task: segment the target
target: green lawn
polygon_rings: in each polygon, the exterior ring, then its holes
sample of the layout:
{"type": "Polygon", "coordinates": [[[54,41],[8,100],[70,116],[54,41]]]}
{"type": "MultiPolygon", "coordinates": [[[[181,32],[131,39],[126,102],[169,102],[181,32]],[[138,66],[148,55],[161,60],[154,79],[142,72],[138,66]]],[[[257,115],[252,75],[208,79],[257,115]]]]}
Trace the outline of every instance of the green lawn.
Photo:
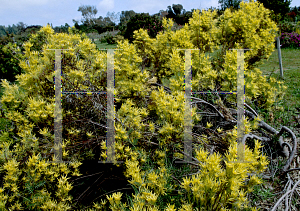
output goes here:
{"type": "Polygon", "coordinates": [[[95,41],[95,43],[97,47],[97,49],[110,49],[117,48],[117,44],[114,44],[102,43],[99,41],[95,41]]]}
{"type": "MultiPolygon", "coordinates": [[[[284,107],[284,112],[277,110],[275,110],[272,118],[272,114],[266,113],[265,116],[266,120],[270,119],[270,124],[275,127],[279,130],[281,125],[286,126],[293,130],[300,130],[295,126],[299,125],[297,118],[299,118],[299,114],[297,114],[297,108],[300,108],[300,53],[300,49],[281,49],[284,83],[288,87],[285,95],[284,100],[278,101],[275,103],[284,107]]],[[[282,81],[280,74],[279,62],[277,49],[274,50],[268,61],[265,61],[265,63],[258,66],[258,68],[263,71],[263,75],[270,75],[278,80],[282,81]]]]}

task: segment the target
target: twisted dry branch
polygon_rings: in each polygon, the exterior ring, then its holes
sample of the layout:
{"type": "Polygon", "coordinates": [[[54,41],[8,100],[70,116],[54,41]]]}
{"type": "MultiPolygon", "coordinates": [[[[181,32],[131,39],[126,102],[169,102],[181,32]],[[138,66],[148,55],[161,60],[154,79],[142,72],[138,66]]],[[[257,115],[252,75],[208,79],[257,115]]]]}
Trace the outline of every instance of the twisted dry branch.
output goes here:
{"type": "MultiPolygon", "coordinates": [[[[300,179],[293,187],[293,189],[286,192],[277,202],[274,206],[271,211],[276,211],[276,209],[279,205],[282,200],[290,194],[290,198],[292,197],[293,193],[295,190],[297,186],[300,182],[300,179]]],[[[289,206],[288,209],[289,211],[289,206]]]]}

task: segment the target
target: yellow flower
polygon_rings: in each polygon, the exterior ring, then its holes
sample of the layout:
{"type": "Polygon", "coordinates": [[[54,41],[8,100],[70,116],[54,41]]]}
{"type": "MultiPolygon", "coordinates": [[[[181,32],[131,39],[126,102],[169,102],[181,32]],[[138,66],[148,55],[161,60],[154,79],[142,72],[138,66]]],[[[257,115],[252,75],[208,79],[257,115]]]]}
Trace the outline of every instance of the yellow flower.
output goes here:
{"type": "Polygon", "coordinates": [[[220,133],[224,130],[222,128],[218,128],[217,131],[218,132],[220,133]]]}
{"type": "Polygon", "coordinates": [[[109,201],[110,204],[113,205],[113,199],[114,201],[113,196],[106,196],[109,201]]]}
{"type": "Polygon", "coordinates": [[[106,200],[102,200],[101,198],[101,205],[103,206],[108,202],[106,200]]]}
{"type": "Polygon", "coordinates": [[[167,207],[166,211],[176,211],[175,205],[172,205],[168,204],[167,207]]]}
{"type": "Polygon", "coordinates": [[[92,132],[88,132],[86,133],[88,137],[92,137],[93,135],[93,133],[92,132]]]}
{"type": "Polygon", "coordinates": [[[154,205],[158,197],[159,196],[154,193],[149,193],[147,197],[146,195],[146,201],[147,199],[148,203],[154,205]]]}
{"type": "Polygon", "coordinates": [[[113,195],[112,195],[114,199],[115,200],[117,205],[119,204],[122,196],[122,193],[120,192],[116,192],[118,193],[113,193],[113,195]]]}
{"type": "Polygon", "coordinates": [[[191,182],[189,178],[183,178],[183,182],[181,183],[181,187],[188,191],[192,188],[190,186],[191,182]]]}
{"type": "Polygon", "coordinates": [[[208,122],[207,123],[207,124],[206,128],[210,128],[214,125],[208,122]]]}

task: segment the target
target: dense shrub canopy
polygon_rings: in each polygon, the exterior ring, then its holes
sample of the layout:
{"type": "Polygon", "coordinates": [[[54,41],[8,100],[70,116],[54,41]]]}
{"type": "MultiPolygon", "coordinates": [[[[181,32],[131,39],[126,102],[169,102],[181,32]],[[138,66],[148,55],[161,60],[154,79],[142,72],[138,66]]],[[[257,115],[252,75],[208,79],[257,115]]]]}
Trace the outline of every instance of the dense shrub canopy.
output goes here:
{"type": "MultiPolygon", "coordinates": [[[[245,67],[246,102],[253,102],[265,108],[270,109],[276,98],[283,93],[284,87],[272,78],[268,82],[254,64],[270,56],[273,49],[273,42],[277,29],[275,23],[269,19],[267,10],[256,2],[242,3],[239,10],[232,13],[228,10],[220,17],[216,17],[216,11],[194,11],[189,23],[177,31],[172,31],[173,21],[164,19],[162,23],[164,30],[150,36],[146,28],[134,31],[132,44],[126,40],[118,43],[118,50],[114,54],[115,80],[116,119],[115,125],[116,159],[125,162],[122,166],[127,179],[136,189],[131,210],[142,210],[145,206],[152,210],[166,209],[165,201],[175,194],[181,196],[181,201],[174,203],[184,211],[193,206],[201,208],[209,206],[211,210],[224,210],[229,207],[234,208],[247,207],[246,193],[251,192],[253,186],[261,182],[256,175],[264,170],[267,164],[266,157],[259,153],[260,143],[256,141],[253,149],[245,148],[245,158],[250,163],[229,163],[236,160],[237,147],[236,143],[237,131],[235,126],[224,130],[215,123],[199,126],[204,129],[196,132],[200,135],[193,139],[195,146],[193,154],[199,162],[197,169],[202,171],[192,177],[186,177],[180,185],[181,191],[177,193],[174,188],[177,182],[170,177],[170,164],[166,161],[171,157],[183,158],[183,144],[185,100],[184,93],[184,77],[185,63],[184,52],[176,49],[201,49],[192,53],[193,69],[192,90],[234,91],[237,82],[237,53],[228,49],[253,49],[245,53],[245,67]],[[209,142],[219,143],[222,147],[217,148],[217,153],[207,154],[207,146],[209,142]],[[218,51],[217,57],[211,60],[204,53],[218,51]],[[167,86],[170,92],[155,88],[157,83],[167,86]],[[249,179],[247,173],[253,174],[249,179]]],[[[69,210],[73,200],[69,193],[72,188],[67,176],[79,176],[78,167],[83,160],[105,160],[107,147],[103,139],[106,135],[106,120],[105,113],[106,99],[105,95],[62,95],[63,133],[63,160],[75,161],[69,164],[46,164],[44,160],[52,160],[53,156],[49,153],[54,144],[53,123],[55,102],[54,95],[54,51],[46,49],[68,49],[62,53],[62,72],[63,90],[72,91],[107,91],[107,53],[96,50],[96,46],[84,35],[74,34],[74,28],[69,28],[69,34],[55,34],[52,28],[48,25],[32,36],[29,42],[24,43],[24,60],[20,62],[20,66],[25,72],[17,77],[19,85],[10,85],[6,80],[1,84],[6,88],[1,100],[6,118],[14,123],[14,128],[0,135],[0,162],[3,167],[0,172],[3,183],[0,193],[0,209],[21,206],[27,208],[69,210]]],[[[121,194],[115,194],[108,199],[113,210],[124,204],[120,203],[121,194]]],[[[257,118],[252,121],[245,119],[245,134],[257,127],[257,118]]],[[[221,108],[225,102],[236,102],[235,96],[218,98],[215,102],[221,108]]],[[[192,109],[193,126],[203,119],[196,112],[202,108],[195,106],[192,109]]],[[[151,20],[148,16],[144,16],[146,24],[151,20]]],[[[137,18],[133,23],[144,23],[137,18]]],[[[168,205],[168,209],[172,210],[175,205],[168,205]]]]}
{"type": "Polygon", "coordinates": [[[0,79],[6,79],[11,82],[14,82],[16,79],[16,75],[22,74],[22,70],[19,65],[19,60],[21,56],[22,55],[17,55],[15,54],[17,53],[10,49],[17,47],[17,43],[14,43],[13,40],[12,35],[7,35],[9,36],[4,36],[0,37],[0,79]]]}
{"type": "Polygon", "coordinates": [[[131,17],[129,21],[127,23],[126,28],[123,33],[124,38],[128,39],[131,41],[133,41],[133,33],[134,31],[139,29],[142,28],[146,30],[151,38],[155,38],[158,32],[162,30],[162,26],[161,22],[157,16],[149,16],[151,15],[144,13],[140,13],[142,14],[136,14],[135,16],[131,17]]]}

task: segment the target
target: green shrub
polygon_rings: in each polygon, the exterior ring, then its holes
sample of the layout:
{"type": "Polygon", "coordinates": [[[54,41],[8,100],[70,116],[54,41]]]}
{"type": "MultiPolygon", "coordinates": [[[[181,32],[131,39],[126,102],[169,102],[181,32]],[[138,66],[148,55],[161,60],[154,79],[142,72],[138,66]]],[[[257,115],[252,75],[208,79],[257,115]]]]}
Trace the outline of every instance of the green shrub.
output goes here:
{"type": "Polygon", "coordinates": [[[148,33],[151,38],[155,38],[159,31],[160,32],[162,29],[162,24],[158,17],[156,16],[151,16],[147,14],[143,13],[139,14],[134,15],[136,16],[131,17],[126,26],[126,28],[122,33],[123,36],[131,42],[133,41],[133,34],[135,30],[143,29],[147,30],[148,33]]]}
{"type": "Polygon", "coordinates": [[[19,46],[15,43],[13,42],[12,35],[8,35],[10,36],[4,36],[0,37],[0,79],[6,79],[11,82],[13,82],[16,80],[15,76],[23,72],[19,65],[19,60],[20,60],[22,56],[18,50],[13,50],[13,48],[17,48],[17,45],[20,50],[20,43],[19,46]]]}
{"type": "Polygon", "coordinates": [[[115,37],[110,34],[109,34],[105,36],[105,41],[109,44],[115,44],[116,42],[114,38],[115,37]]]}
{"type": "Polygon", "coordinates": [[[282,34],[283,33],[292,33],[294,31],[294,27],[295,27],[292,23],[288,22],[282,22],[284,23],[280,23],[278,26],[278,27],[282,34]]]}
{"type": "MultiPolygon", "coordinates": [[[[276,28],[276,24],[270,20],[268,11],[256,2],[240,3],[240,10],[232,12],[228,10],[218,19],[215,11],[194,11],[189,24],[176,31],[172,31],[173,21],[163,19],[163,31],[158,32],[156,38],[151,38],[146,29],[135,30],[133,45],[127,40],[117,42],[119,51],[114,54],[116,115],[115,130],[115,159],[124,163],[114,163],[124,169],[124,174],[135,190],[134,198],[127,197],[131,204],[121,202],[122,193],[115,193],[107,198],[111,209],[116,210],[126,206],[134,210],[193,210],[193,208],[214,210],[239,209],[248,208],[247,193],[253,192],[253,187],[261,182],[257,175],[265,169],[268,163],[260,151],[260,143],[256,140],[253,149],[245,146],[245,163],[234,163],[237,159],[237,127],[224,130],[206,122],[206,127],[201,122],[201,117],[197,111],[204,109],[193,107],[191,113],[193,124],[204,128],[203,132],[197,132],[197,137],[193,137],[193,157],[200,162],[195,164],[196,174],[173,179],[171,171],[174,159],[182,159],[185,117],[185,87],[184,80],[185,62],[184,51],[180,52],[176,49],[202,49],[192,53],[193,69],[192,90],[230,90],[237,86],[237,52],[228,49],[254,49],[245,53],[245,70],[246,102],[254,101],[263,108],[271,108],[276,98],[283,95],[284,87],[272,77],[269,83],[254,64],[272,53],[276,28]],[[223,48],[214,60],[210,60],[204,53],[217,50],[221,43],[223,48]],[[223,148],[209,155],[207,145],[217,142],[223,148]],[[166,92],[153,86],[157,82],[167,85],[171,93],[166,92]]],[[[53,123],[55,103],[53,86],[54,64],[55,56],[54,52],[46,49],[70,49],[62,54],[63,90],[107,91],[107,52],[96,51],[96,46],[83,34],[77,34],[69,27],[69,34],[56,34],[49,25],[44,27],[24,45],[24,59],[19,63],[24,73],[17,76],[18,84],[11,85],[6,81],[2,82],[4,93],[1,99],[5,112],[4,116],[15,124],[14,129],[0,135],[0,177],[3,182],[0,192],[0,209],[5,210],[23,209],[28,210],[73,210],[77,207],[70,193],[72,186],[68,176],[80,176],[79,167],[82,161],[106,161],[109,151],[105,142],[97,139],[106,135],[107,128],[102,126],[108,121],[103,108],[106,104],[106,97],[86,95],[89,100],[80,97],[63,95],[62,100],[63,132],[63,144],[62,148],[63,160],[75,161],[71,163],[44,163],[55,159],[49,152],[53,144],[53,123]]],[[[257,129],[258,117],[253,120],[245,119],[245,134],[257,129]]],[[[220,99],[214,101],[221,107],[226,99],[220,99]]],[[[236,102],[236,99],[228,97],[229,102],[236,102]]]]}

